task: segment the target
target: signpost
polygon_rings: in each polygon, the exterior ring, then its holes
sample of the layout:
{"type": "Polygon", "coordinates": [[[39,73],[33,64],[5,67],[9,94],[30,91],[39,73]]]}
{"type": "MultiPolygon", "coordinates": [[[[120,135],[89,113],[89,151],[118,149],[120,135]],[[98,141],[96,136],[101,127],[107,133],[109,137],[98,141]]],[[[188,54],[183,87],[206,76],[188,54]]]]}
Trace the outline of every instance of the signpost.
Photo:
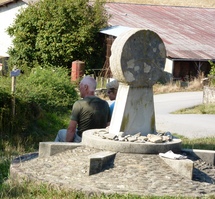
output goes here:
{"type": "Polygon", "coordinates": [[[15,66],[14,68],[10,73],[11,78],[12,76],[12,81],[11,90],[13,97],[12,104],[12,108],[13,116],[15,116],[15,96],[16,82],[16,77],[20,75],[20,71],[18,68],[17,70],[15,66]]]}

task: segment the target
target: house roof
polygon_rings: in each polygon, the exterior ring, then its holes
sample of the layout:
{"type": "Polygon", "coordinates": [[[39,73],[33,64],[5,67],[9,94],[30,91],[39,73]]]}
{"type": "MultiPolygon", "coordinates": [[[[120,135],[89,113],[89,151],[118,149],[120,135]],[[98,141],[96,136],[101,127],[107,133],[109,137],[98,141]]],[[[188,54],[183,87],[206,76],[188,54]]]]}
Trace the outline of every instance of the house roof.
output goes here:
{"type": "Polygon", "coordinates": [[[204,60],[215,59],[215,9],[209,8],[201,8],[179,7],[166,6],[144,5],[137,4],[117,3],[106,3],[106,10],[111,16],[108,23],[112,26],[124,26],[130,28],[140,28],[147,29],[151,30],[155,32],[160,36],[164,43],[166,47],[167,53],[167,57],[175,59],[181,59],[204,60]]]}
{"type": "Polygon", "coordinates": [[[15,0],[0,0],[0,6],[3,6],[13,2],[15,2],[15,0]]]}
{"type": "MultiPolygon", "coordinates": [[[[0,8],[2,6],[6,6],[8,4],[17,2],[19,0],[0,0],[0,8]]],[[[40,0],[21,0],[27,4],[33,3],[38,1],[40,0]]]]}
{"type": "Polygon", "coordinates": [[[117,37],[118,36],[124,32],[129,30],[133,28],[122,26],[111,26],[106,28],[105,28],[100,31],[100,33],[101,33],[117,37]]]}

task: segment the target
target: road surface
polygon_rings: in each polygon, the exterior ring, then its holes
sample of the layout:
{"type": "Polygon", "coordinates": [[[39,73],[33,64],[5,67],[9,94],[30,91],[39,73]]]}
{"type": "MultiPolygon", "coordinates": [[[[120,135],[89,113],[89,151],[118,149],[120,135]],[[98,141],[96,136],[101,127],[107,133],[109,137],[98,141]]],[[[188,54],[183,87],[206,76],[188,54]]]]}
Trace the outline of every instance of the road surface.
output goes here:
{"type": "Polygon", "coordinates": [[[215,137],[215,115],[203,114],[171,114],[171,112],[184,108],[191,107],[200,104],[202,104],[203,100],[203,91],[198,92],[180,92],[164,94],[154,95],[155,116],[156,124],[156,130],[158,131],[165,132],[169,131],[169,132],[178,134],[190,138],[215,137]]]}

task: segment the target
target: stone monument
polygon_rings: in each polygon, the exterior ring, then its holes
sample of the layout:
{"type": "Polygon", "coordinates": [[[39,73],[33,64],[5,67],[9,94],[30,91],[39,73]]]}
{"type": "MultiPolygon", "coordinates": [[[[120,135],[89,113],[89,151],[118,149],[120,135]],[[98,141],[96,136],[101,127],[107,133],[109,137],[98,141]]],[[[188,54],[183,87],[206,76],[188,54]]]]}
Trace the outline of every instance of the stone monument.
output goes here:
{"type": "Polygon", "coordinates": [[[114,110],[109,128],[105,129],[94,129],[88,130],[83,133],[82,140],[83,145],[95,148],[119,152],[153,154],[164,152],[171,150],[176,152],[181,150],[181,139],[173,139],[168,136],[161,136],[156,132],[155,121],[154,101],[153,96],[153,86],[159,79],[163,72],[166,56],[166,52],[164,44],[161,38],[154,31],[139,29],[132,29],[118,36],[113,43],[111,50],[110,67],[114,78],[119,81],[119,85],[114,110]]]}
{"type": "Polygon", "coordinates": [[[114,78],[118,80],[120,83],[116,99],[115,106],[109,130],[109,133],[116,134],[123,131],[125,135],[133,135],[137,133],[141,133],[141,135],[153,134],[156,132],[155,123],[155,115],[154,108],[153,91],[152,87],[160,77],[163,71],[165,65],[166,53],[165,47],[163,41],[156,33],[149,30],[137,29],[132,29],[118,36],[111,47],[110,67],[114,78]]]}

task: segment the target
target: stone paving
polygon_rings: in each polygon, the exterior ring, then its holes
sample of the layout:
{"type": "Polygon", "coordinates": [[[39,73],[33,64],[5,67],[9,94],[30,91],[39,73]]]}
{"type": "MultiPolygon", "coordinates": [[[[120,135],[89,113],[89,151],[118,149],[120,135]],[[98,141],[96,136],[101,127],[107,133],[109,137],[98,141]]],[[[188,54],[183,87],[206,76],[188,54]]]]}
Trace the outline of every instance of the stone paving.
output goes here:
{"type": "Polygon", "coordinates": [[[215,166],[210,166],[198,159],[198,160],[192,158],[195,166],[193,180],[189,180],[177,174],[168,166],[164,162],[158,155],[139,154],[121,153],[117,153],[113,164],[107,169],[100,173],[88,176],[87,172],[89,164],[89,156],[102,150],[100,150],[82,146],[75,149],[66,151],[46,158],[38,158],[37,153],[28,155],[15,159],[11,165],[10,171],[11,173],[11,179],[28,179],[37,182],[46,183],[60,189],[71,190],[77,190],[82,191],[88,194],[93,193],[103,193],[110,194],[114,193],[125,194],[129,193],[144,196],[185,196],[200,197],[212,195],[215,195],[215,166]]]}

